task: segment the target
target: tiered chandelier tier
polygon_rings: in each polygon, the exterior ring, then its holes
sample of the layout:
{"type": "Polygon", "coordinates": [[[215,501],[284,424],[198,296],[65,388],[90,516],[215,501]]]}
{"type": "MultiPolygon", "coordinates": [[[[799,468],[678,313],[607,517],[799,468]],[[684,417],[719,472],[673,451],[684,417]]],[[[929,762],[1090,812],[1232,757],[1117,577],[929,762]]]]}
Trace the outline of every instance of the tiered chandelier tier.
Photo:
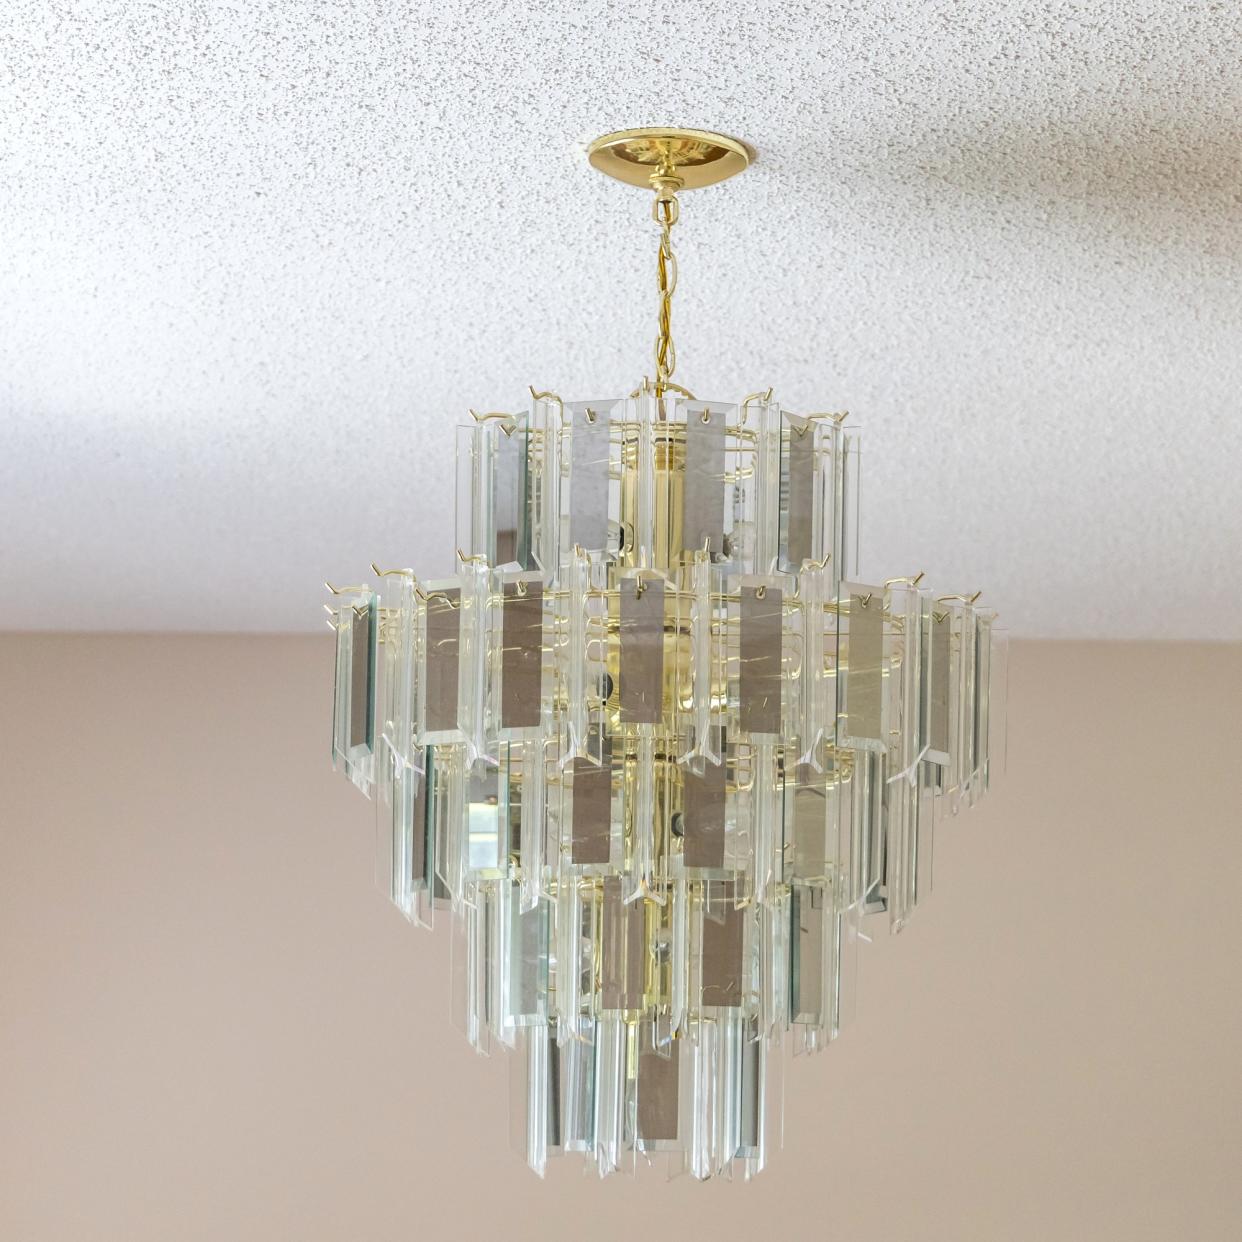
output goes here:
{"type": "Polygon", "coordinates": [[[793,414],[764,390],[733,401],[700,400],[674,382],[670,314],[676,267],[670,240],[680,190],[710,184],[746,167],[750,152],[726,136],[676,129],[609,134],[590,149],[596,168],[655,191],[660,307],[655,376],[624,397],[576,402],[533,389],[526,409],[476,415],[458,436],[457,576],[423,582],[411,571],[373,568],[371,585],[329,588],[336,652],[333,760],[378,807],[383,885],[411,922],[451,921],[455,1014],[473,1048],[513,1051],[512,1134],[536,1173],[554,1152],[580,1152],[601,1175],[655,1161],[700,1178],[760,1171],[779,1138],[784,1054],[825,1049],[850,1015],[861,919],[877,915],[899,930],[931,888],[934,825],[985,793],[1003,747],[1004,638],[975,595],[934,594],[915,576],[863,580],[857,570],[858,436],[842,414],[793,414]]]}

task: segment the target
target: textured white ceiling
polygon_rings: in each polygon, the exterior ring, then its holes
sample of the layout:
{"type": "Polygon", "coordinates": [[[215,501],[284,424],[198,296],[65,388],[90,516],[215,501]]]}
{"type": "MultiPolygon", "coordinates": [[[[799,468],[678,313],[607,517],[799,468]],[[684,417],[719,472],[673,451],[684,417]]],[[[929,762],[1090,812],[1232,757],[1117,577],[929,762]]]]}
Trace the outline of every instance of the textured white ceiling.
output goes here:
{"type": "Polygon", "coordinates": [[[768,384],[794,410],[846,408],[864,429],[863,567],[876,576],[923,570],[948,590],[982,588],[1018,635],[1242,637],[1242,14],[1238,4],[1100,0],[1094,3],[540,3],[78,3],[8,0],[0,30],[0,562],[7,627],[290,630],[319,626],[322,578],[353,580],[369,559],[442,572],[452,560],[453,426],[468,409],[516,407],[528,382],[582,398],[625,392],[650,366],[654,242],[646,198],[589,170],[581,145],[611,128],[666,122],[727,130],[758,148],[757,164],[734,183],[686,195],[676,239],[683,277],[674,315],[682,381],[704,396],[732,399],[768,384]]]}

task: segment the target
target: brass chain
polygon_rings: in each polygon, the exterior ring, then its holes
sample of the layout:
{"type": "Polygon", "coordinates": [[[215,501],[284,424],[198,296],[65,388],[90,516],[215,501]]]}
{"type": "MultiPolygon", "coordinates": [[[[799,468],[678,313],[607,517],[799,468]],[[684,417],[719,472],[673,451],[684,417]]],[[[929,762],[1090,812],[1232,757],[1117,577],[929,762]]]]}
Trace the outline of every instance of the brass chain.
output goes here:
{"type": "Polygon", "coordinates": [[[656,396],[662,396],[668,383],[676,368],[676,350],[672,339],[671,320],[672,298],[677,282],[677,264],[671,243],[671,229],[678,219],[680,207],[675,193],[682,185],[681,179],[671,173],[651,179],[657,195],[653,208],[653,217],[660,226],[660,240],[657,258],[657,280],[659,295],[658,332],[655,344],[656,382],[656,396]]]}

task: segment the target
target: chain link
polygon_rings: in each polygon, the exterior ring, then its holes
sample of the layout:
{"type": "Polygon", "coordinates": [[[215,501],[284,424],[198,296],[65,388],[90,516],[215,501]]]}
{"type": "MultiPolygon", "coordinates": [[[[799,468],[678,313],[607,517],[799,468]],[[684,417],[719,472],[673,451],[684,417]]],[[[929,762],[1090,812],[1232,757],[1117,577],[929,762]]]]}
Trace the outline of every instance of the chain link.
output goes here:
{"type": "Polygon", "coordinates": [[[675,180],[671,179],[656,184],[657,197],[653,207],[653,217],[660,226],[660,239],[657,260],[657,281],[659,294],[658,333],[655,344],[656,393],[661,396],[676,367],[676,350],[672,339],[671,320],[672,297],[677,285],[677,262],[671,246],[671,229],[678,219],[679,205],[675,195],[678,186],[675,180]]]}

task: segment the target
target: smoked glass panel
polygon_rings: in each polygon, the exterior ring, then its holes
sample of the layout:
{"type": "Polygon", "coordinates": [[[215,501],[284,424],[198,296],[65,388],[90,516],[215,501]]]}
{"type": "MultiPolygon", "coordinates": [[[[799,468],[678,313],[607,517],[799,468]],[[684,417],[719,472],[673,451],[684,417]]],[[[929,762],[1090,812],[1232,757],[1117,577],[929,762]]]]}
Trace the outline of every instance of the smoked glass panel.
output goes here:
{"type": "Polygon", "coordinates": [[[686,403],[685,408],[685,464],[683,485],[682,549],[689,558],[696,552],[706,550],[712,560],[720,559],[724,552],[724,518],[725,484],[724,477],[726,416],[724,407],[686,403]]]}
{"type": "Polygon", "coordinates": [[[704,1006],[736,1007],[741,1005],[744,926],[745,911],[737,908],[733,883],[707,886],[712,890],[704,902],[702,916],[702,1002],[704,1006]]]}
{"type": "Polygon", "coordinates": [[[502,606],[500,727],[507,729],[534,727],[540,723],[542,699],[543,635],[543,587],[538,577],[525,577],[503,583],[502,606]]]}
{"type": "Polygon", "coordinates": [[[571,819],[570,830],[571,848],[570,859],[573,864],[602,865],[610,862],[611,840],[612,790],[611,743],[606,737],[602,743],[602,762],[598,765],[588,758],[578,757],[571,761],[571,819]]]}
{"type": "MultiPolygon", "coordinates": [[[[699,773],[690,764],[682,768],[683,784],[683,862],[688,867],[720,868],[724,865],[726,766],[723,760],[718,763],[704,762],[699,773]]],[[[716,754],[722,753],[721,732],[717,727],[716,754]]]]}
{"type": "Polygon", "coordinates": [[[456,729],[458,725],[458,707],[461,593],[457,585],[430,589],[426,603],[426,664],[425,725],[428,733],[438,733],[456,729]]]}
{"type": "Polygon", "coordinates": [[[753,733],[778,734],[781,728],[781,694],[783,590],[769,585],[744,585],[740,586],[740,655],[739,722],[742,730],[753,733]]]}
{"type": "Polygon", "coordinates": [[[619,579],[620,611],[619,629],[620,647],[619,688],[621,721],[628,724],[659,724],[661,719],[663,691],[665,584],[660,578],[639,578],[631,576],[619,579]]]}

